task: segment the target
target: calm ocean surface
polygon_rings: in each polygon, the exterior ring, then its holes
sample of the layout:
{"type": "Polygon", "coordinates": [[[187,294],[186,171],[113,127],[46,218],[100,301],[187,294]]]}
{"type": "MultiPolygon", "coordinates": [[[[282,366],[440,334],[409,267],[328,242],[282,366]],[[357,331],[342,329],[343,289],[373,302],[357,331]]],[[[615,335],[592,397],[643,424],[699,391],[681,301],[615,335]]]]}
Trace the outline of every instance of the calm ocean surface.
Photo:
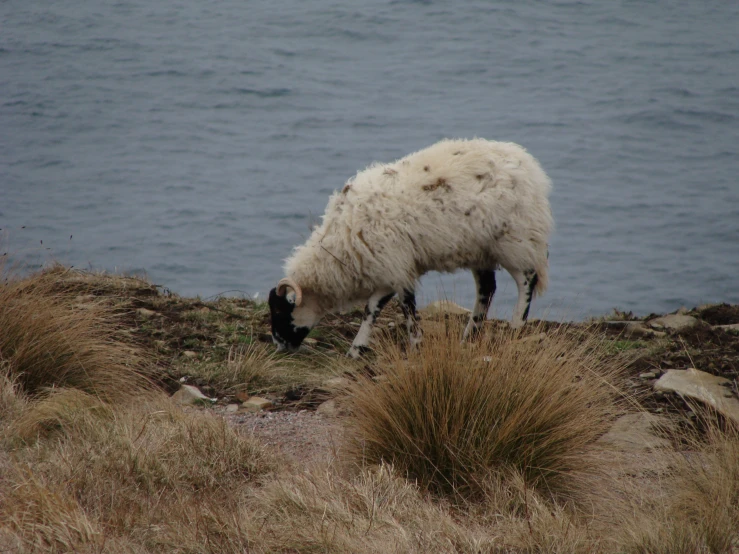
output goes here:
{"type": "MultiPolygon", "coordinates": [[[[390,161],[446,137],[481,137],[519,142],[539,159],[554,182],[552,205],[558,227],[550,248],[551,282],[548,294],[535,302],[532,315],[576,319],[617,308],[645,315],[713,301],[739,301],[739,2],[465,2],[443,1],[333,2],[328,0],[98,1],[3,0],[0,9],[0,247],[12,261],[32,268],[54,260],[80,267],[145,273],[155,282],[184,295],[265,294],[282,276],[282,260],[307,236],[332,191],[373,160],[390,161]]],[[[428,302],[443,294],[462,303],[472,303],[472,276],[461,272],[450,276],[427,275],[420,296],[428,302]]],[[[507,274],[500,279],[494,315],[509,317],[516,288],[507,274]]]]}

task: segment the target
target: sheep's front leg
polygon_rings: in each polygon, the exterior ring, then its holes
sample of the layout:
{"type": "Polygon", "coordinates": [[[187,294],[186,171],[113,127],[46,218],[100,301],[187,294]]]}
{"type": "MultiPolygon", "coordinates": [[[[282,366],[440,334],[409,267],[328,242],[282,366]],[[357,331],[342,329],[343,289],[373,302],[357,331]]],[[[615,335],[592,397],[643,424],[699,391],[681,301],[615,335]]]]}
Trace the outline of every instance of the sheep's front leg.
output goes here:
{"type": "Polygon", "coordinates": [[[396,293],[384,290],[375,293],[371,296],[365,308],[363,320],[359,330],[346,356],[348,356],[356,359],[369,350],[369,341],[372,330],[377,318],[384,307],[396,293]]]}
{"type": "Polygon", "coordinates": [[[463,337],[463,341],[467,340],[471,334],[474,335],[479,329],[482,323],[486,319],[496,288],[495,270],[473,270],[473,275],[475,280],[477,293],[476,301],[469,321],[464,331],[463,337]]]}
{"type": "Polygon", "coordinates": [[[401,306],[406,320],[410,344],[412,348],[417,348],[421,343],[423,335],[422,330],[419,324],[419,317],[416,308],[416,303],[415,292],[412,290],[404,290],[401,306]]]}
{"type": "Polygon", "coordinates": [[[515,270],[510,272],[518,288],[518,300],[514,310],[511,325],[514,329],[522,327],[528,316],[535,287],[538,281],[538,276],[535,270],[531,269],[530,270],[522,271],[515,270]]]}

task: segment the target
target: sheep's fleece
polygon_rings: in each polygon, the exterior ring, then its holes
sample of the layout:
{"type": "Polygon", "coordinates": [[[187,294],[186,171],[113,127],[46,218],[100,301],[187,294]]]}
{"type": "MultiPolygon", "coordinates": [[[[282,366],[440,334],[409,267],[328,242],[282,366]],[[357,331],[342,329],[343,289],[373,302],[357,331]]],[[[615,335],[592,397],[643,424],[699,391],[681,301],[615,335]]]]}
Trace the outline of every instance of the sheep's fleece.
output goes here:
{"type": "Polygon", "coordinates": [[[381,285],[397,291],[413,290],[419,277],[429,271],[453,271],[460,268],[476,269],[502,267],[508,270],[535,270],[538,276],[535,292],[543,294],[548,282],[548,238],[554,224],[548,200],[551,182],[534,157],[518,144],[473,139],[469,140],[445,140],[389,164],[375,163],[359,173],[331,196],[322,221],[304,245],[297,247],[285,265],[286,275],[299,284],[305,294],[313,295],[320,306],[328,311],[347,308],[356,303],[365,301],[381,285]]]}

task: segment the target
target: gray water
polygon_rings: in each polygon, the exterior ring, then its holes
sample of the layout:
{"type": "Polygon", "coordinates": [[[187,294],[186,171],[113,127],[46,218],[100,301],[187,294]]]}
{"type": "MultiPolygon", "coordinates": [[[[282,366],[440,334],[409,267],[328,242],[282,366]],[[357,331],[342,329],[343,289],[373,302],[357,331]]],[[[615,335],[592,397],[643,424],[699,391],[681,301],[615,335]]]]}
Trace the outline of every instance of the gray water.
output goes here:
{"type": "MultiPolygon", "coordinates": [[[[184,295],[265,294],[282,275],[282,260],[306,238],[332,191],[373,160],[391,161],[445,137],[482,137],[521,143],[539,159],[554,182],[552,205],[558,227],[550,247],[551,283],[548,295],[536,301],[532,315],[578,318],[617,308],[643,314],[714,301],[739,301],[739,2],[474,2],[432,1],[348,2],[281,0],[78,1],[4,0],[0,5],[0,246],[12,263],[32,268],[54,260],[80,267],[147,274],[155,282],[184,295]]],[[[473,291],[471,275],[461,272],[450,276],[429,275],[421,283],[426,302],[443,295],[469,304],[473,291]]],[[[510,278],[500,278],[495,310],[499,317],[509,316],[516,290],[510,278]]]]}

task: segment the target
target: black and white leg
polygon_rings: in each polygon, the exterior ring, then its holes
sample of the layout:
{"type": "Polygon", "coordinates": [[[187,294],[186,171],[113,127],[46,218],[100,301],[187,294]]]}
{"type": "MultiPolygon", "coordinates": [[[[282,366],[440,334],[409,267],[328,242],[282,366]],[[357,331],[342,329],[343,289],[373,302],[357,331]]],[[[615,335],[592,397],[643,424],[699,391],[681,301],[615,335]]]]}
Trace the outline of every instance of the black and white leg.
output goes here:
{"type": "Polygon", "coordinates": [[[369,341],[374,324],[381,311],[387,303],[391,300],[395,293],[391,291],[383,290],[374,293],[370,298],[366,306],[362,323],[349,351],[347,352],[347,356],[358,359],[361,355],[369,350],[369,341]]]}
{"type": "Polygon", "coordinates": [[[473,270],[473,275],[475,280],[477,293],[476,300],[470,319],[465,329],[462,341],[466,340],[470,335],[475,333],[480,327],[482,323],[486,318],[496,289],[496,285],[495,270],[473,270]]]}
{"type": "Polygon", "coordinates": [[[514,310],[511,326],[514,328],[520,328],[528,318],[530,307],[534,294],[534,290],[538,281],[538,276],[535,270],[531,269],[523,271],[515,270],[510,272],[518,288],[518,300],[514,310]]]}
{"type": "Polygon", "coordinates": [[[410,344],[412,348],[418,347],[422,340],[423,334],[419,322],[419,317],[416,308],[415,290],[404,290],[403,292],[401,306],[406,320],[410,344]]]}

